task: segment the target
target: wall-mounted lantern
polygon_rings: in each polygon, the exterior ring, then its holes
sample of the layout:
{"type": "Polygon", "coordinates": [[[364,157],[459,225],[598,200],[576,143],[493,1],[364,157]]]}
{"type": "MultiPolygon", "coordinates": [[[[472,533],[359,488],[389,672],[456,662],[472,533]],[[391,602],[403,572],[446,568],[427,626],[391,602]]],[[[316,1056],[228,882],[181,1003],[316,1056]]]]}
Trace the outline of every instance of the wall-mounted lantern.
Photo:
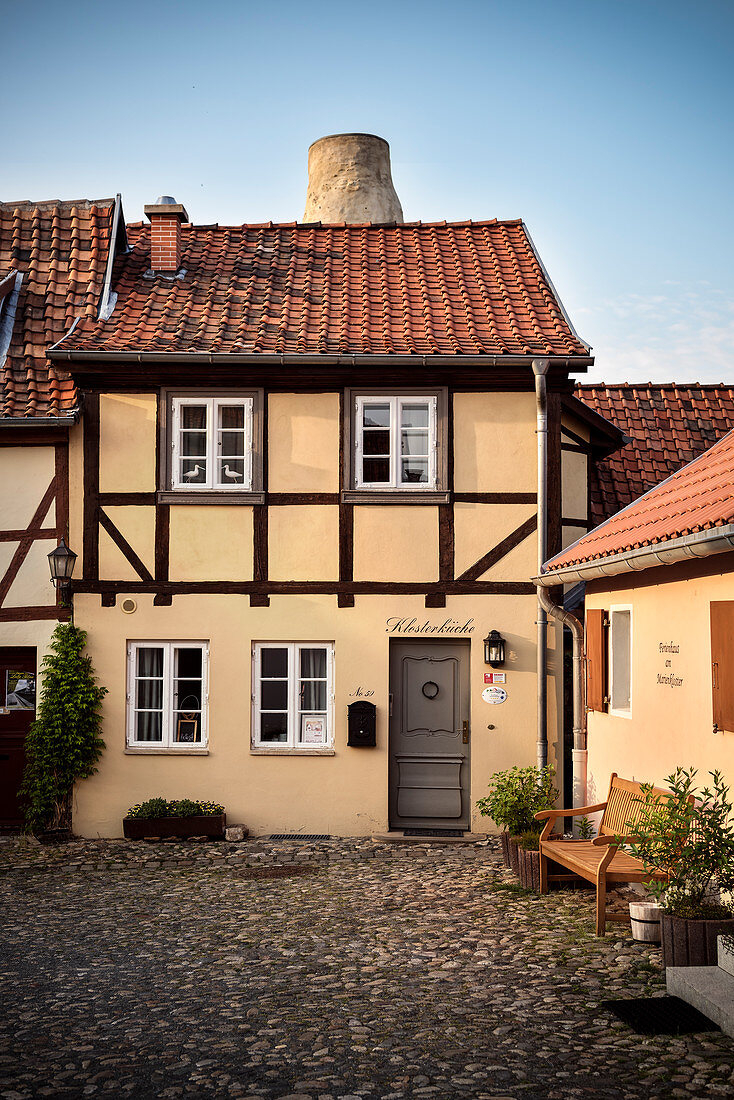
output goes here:
{"type": "Polygon", "coordinates": [[[499,632],[492,629],[484,640],[484,659],[485,663],[494,667],[501,667],[505,662],[505,640],[499,632]]]}
{"type": "Polygon", "coordinates": [[[62,537],[58,546],[48,554],[51,578],[59,593],[62,606],[70,606],[70,591],[71,581],[77,556],[67,545],[62,537]]]}

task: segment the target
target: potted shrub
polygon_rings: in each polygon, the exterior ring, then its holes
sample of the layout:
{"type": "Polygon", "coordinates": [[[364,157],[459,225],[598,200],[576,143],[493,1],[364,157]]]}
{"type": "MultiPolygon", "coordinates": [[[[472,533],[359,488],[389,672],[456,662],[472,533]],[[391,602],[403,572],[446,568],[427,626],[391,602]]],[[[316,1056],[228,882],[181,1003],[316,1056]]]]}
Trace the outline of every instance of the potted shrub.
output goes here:
{"type": "Polygon", "coordinates": [[[731,903],[723,903],[720,896],[734,890],[734,825],[728,788],[720,771],[710,772],[712,784],[698,791],[695,786],[696,770],[679,768],[665,780],[670,790],[670,797],[660,798],[647,783],[642,786],[644,800],[638,822],[627,826],[630,853],[640,859],[651,876],[645,884],[662,909],[661,929],[664,966],[715,966],[717,962],[717,935],[734,933],[734,910],[731,903]],[[653,871],[665,878],[652,878],[653,871]]]}
{"type": "Polygon", "coordinates": [[[489,780],[489,793],[476,803],[481,814],[488,817],[504,831],[500,834],[504,864],[519,875],[518,837],[525,833],[534,833],[538,829],[533,815],[541,810],[551,808],[558,795],[557,789],[553,786],[554,770],[550,765],[539,769],[535,765],[522,768],[515,767],[506,771],[495,773],[489,780]]]}
{"type": "Polygon", "coordinates": [[[26,829],[46,843],[71,839],[72,834],[72,798],[75,783],[94,774],[105,744],[101,736],[101,706],[108,689],[97,685],[90,656],[83,654],[88,634],[71,623],[62,623],[54,629],[48,654],[43,659],[42,684],[37,718],[31,726],[25,743],[26,761],[20,792],[23,801],[26,829]]]}
{"type": "Polygon", "coordinates": [[[517,846],[517,850],[519,877],[521,885],[527,889],[540,893],[540,853],[539,849],[540,831],[532,830],[519,835],[517,846]]]}
{"type": "Polygon", "coordinates": [[[169,801],[159,796],[131,807],[123,821],[124,836],[129,839],[205,836],[222,839],[226,825],[226,815],[223,806],[215,803],[186,799],[169,801]]]}

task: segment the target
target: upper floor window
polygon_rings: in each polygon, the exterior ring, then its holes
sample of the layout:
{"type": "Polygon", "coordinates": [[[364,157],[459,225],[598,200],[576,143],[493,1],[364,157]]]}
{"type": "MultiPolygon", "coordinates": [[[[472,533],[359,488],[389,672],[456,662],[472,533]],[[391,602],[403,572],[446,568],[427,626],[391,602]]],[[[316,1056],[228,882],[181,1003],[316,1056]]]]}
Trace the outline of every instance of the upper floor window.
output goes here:
{"type": "Polygon", "coordinates": [[[355,397],[354,450],[354,486],[360,489],[372,489],[431,490],[437,488],[438,412],[438,400],[436,395],[396,396],[365,395],[355,397]]]}
{"type": "Polygon", "coordinates": [[[630,712],[631,690],[631,612],[629,608],[611,609],[610,620],[609,649],[610,665],[610,711],[626,715],[630,712]]]}
{"type": "Polygon", "coordinates": [[[172,488],[203,489],[251,490],[253,467],[253,397],[224,397],[220,398],[174,397],[172,401],[172,488]]]}

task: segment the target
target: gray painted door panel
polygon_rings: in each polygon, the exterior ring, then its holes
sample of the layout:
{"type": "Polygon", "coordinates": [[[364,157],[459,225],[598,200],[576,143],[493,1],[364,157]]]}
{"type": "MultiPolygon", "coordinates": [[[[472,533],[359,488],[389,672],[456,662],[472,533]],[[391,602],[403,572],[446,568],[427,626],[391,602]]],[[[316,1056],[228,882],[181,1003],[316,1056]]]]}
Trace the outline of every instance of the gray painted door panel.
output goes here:
{"type": "Polygon", "coordinates": [[[469,646],[460,642],[436,643],[422,641],[393,643],[390,650],[390,688],[392,696],[392,713],[390,723],[390,828],[417,827],[469,828],[469,744],[464,744],[464,723],[469,721],[469,646]]]}

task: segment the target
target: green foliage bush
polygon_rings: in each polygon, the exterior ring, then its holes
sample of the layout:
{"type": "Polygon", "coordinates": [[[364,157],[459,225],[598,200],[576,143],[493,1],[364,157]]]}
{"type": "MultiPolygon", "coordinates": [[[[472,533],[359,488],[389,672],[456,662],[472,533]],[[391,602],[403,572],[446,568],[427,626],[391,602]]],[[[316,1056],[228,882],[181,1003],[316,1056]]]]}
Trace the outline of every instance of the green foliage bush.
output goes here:
{"type": "Polygon", "coordinates": [[[583,815],[580,819],[578,825],[578,839],[587,840],[593,839],[595,830],[592,822],[587,815],[583,815]]]}
{"type": "Polygon", "coordinates": [[[127,818],[150,819],[169,817],[216,816],[224,814],[225,810],[223,806],[212,802],[186,799],[178,800],[167,800],[159,796],[147,800],[130,808],[127,814],[127,818]]]}
{"type": "Polygon", "coordinates": [[[489,780],[489,794],[476,802],[481,814],[490,818],[496,825],[507,830],[512,836],[538,832],[538,824],[534,819],[535,813],[552,807],[559,793],[553,785],[555,771],[549,764],[541,769],[531,766],[521,768],[515,767],[510,770],[496,773],[489,780]]]}
{"type": "Polygon", "coordinates": [[[669,798],[660,798],[649,784],[643,784],[639,819],[625,825],[627,835],[632,838],[629,849],[643,864],[648,873],[657,870],[666,872],[668,881],[648,880],[646,885],[665,911],[677,916],[698,919],[733,915],[727,906],[720,905],[718,893],[730,893],[734,888],[734,824],[728,786],[719,770],[711,772],[712,784],[697,791],[695,783],[697,769],[678,767],[665,781],[671,793],[669,798]]]}
{"type": "Polygon", "coordinates": [[[20,792],[24,807],[26,829],[34,833],[53,828],[71,828],[71,800],[75,782],[93,775],[105,745],[101,735],[101,706],[108,689],[97,685],[90,656],[83,655],[87,633],[70,623],[60,623],[53,633],[50,649],[42,663],[42,683],[37,719],[31,726],[26,742],[27,761],[20,792]]]}
{"type": "Polygon", "coordinates": [[[533,851],[538,851],[540,846],[540,834],[541,830],[531,830],[521,834],[518,839],[518,846],[524,850],[533,851]]]}

